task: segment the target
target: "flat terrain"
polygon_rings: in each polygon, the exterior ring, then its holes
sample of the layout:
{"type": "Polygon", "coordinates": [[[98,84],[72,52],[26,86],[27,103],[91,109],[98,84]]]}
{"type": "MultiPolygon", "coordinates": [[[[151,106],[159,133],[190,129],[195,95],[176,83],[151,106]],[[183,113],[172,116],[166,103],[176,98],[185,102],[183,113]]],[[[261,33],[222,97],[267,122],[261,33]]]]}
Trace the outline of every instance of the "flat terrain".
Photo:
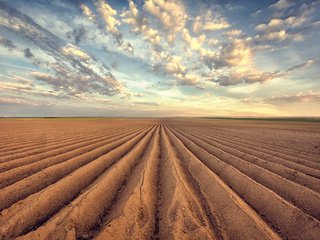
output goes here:
{"type": "Polygon", "coordinates": [[[24,119],[7,119],[0,122],[0,239],[19,239],[36,240],[57,239],[61,240],[84,239],[227,239],[293,239],[320,240],[320,124],[309,122],[266,121],[209,119],[24,119]]]}

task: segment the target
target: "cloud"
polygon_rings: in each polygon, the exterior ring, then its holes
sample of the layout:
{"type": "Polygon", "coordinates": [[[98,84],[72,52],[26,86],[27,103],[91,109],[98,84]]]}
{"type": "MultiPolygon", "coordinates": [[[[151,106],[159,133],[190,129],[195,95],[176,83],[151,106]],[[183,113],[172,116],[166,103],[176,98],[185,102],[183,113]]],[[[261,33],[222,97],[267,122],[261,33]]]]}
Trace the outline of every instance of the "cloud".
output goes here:
{"type": "Polygon", "coordinates": [[[299,70],[309,67],[314,64],[318,62],[319,62],[319,60],[311,59],[310,59],[305,62],[294,66],[289,68],[283,72],[288,73],[289,73],[293,71],[299,70]]]}
{"type": "Polygon", "coordinates": [[[250,70],[252,71],[240,72],[232,71],[230,74],[217,77],[213,82],[217,82],[220,86],[225,86],[236,85],[242,83],[250,84],[258,82],[261,83],[277,78],[282,76],[282,74],[278,72],[261,72],[250,70]]]}
{"type": "Polygon", "coordinates": [[[304,35],[298,31],[298,32],[293,30],[296,29],[300,27],[307,21],[307,19],[304,15],[298,17],[296,16],[291,16],[287,18],[282,19],[280,18],[276,18],[272,19],[267,23],[262,23],[258,24],[255,28],[259,33],[256,37],[256,39],[272,41],[277,40],[275,41],[279,41],[290,40],[299,42],[304,40],[304,35]]]}
{"type": "Polygon", "coordinates": [[[119,20],[116,19],[117,11],[114,9],[108,4],[103,0],[98,0],[96,5],[98,10],[102,17],[106,25],[106,29],[111,32],[114,33],[118,33],[117,25],[118,26],[121,24],[119,20]]]}
{"type": "Polygon", "coordinates": [[[24,56],[27,58],[33,58],[34,56],[31,51],[30,48],[26,48],[25,50],[24,48],[24,56]]]}
{"type": "Polygon", "coordinates": [[[192,30],[196,33],[203,31],[215,31],[225,29],[230,27],[230,25],[226,20],[224,17],[220,16],[214,18],[212,15],[212,14],[211,10],[208,10],[204,16],[205,17],[199,17],[201,16],[196,17],[194,21],[192,26],[192,30]]]}
{"type": "Polygon", "coordinates": [[[229,31],[228,31],[223,35],[225,35],[229,37],[237,37],[241,35],[242,33],[242,31],[238,29],[233,29],[229,31]]]}
{"type": "Polygon", "coordinates": [[[119,46],[121,46],[123,43],[123,36],[121,32],[119,31],[117,26],[121,26],[121,22],[116,18],[117,14],[117,11],[114,9],[107,3],[103,0],[99,0],[95,2],[95,6],[96,5],[98,11],[102,17],[104,21],[106,30],[110,32],[114,37],[119,46]]]}
{"type": "Polygon", "coordinates": [[[97,78],[93,80],[84,75],[71,73],[63,69],[58,70],[58,67],[62,68],[61,66],[57,66],[57,70],[56,70],[55,74],[44,73],[42,72],[31,72],[30,75],[37,80],[45,83],[53,87],[53,89],[56,91],[62,92],[73,98],[81,97],[82,93],[98,93],[101,95],[113,95],[118,92],[111,93],[109,87],[108,89],[109,82],[113,80],[113,76],[111,74],[101,77],[97,76],[97,78]]]}
{"type": "Polygon", "coordinates": [[[151,44],[154,49],[162,48],[159,46],[161,39],[159,32],[151,27],[148,20],[145,16],[140,13],[133,1],[129,0],[129,10],[126,11],[121,14],[122,20],[126,23],[131,25],[131,31],[136,34],[142,34],[145,41],[151,44]]]}
{"type": "Polygon", "coordinates": [[[82,10],[84,15],[87,16],[90,21],[96,22],[96,18],[97,18],[95,14],[94,15],[90,8],[86,5],[85,4],[81,4],[80,7],[82,10]]]}
{"type": "Polygon", "coordinates": [[[6,104],[26,104],[29,103],[25,100],[20,98],[10,97],[0,97],[0,103],[1,105],[6,104]]]}
{"type": "Polygon", "coordinates": [[[196,75],[191,73],[188,73],[184,74],[177,74],[176,77],[177,78],[181,80],[182,81],[178,82],[178,85],[187,85],[192,86],[197,84],[198,82],[198,78],[200,78],[196,75]]]}
{"type": "Polygon", "coordinates": [[[73,93],[67,89],[71,88],[78,93],[84,92],[93,93],[98,93],[102,95],[114,95],[119,93],[122,86],[107,69],[88,54],[79,48],[71,44],[66,44],[66,42],[34,22],[31,18],[15,9],[7,6],[6,4],[0,2],[0,24],[10,30],[17,33],[22,37],[30,41],[43,51],[53,58],[55,62],[44,62],[43,66],[47,69],[45,74],[50,74],[50,76],[31,75],[55,88],[58,83],[65,86],[62,90],[66,93],[73,93]]]}
{"type": "Polygon", "coordinates": [[[182,65],[181,61],[181,57],[177,56],[173,56],[168,59],[167,58],[167,63],[165,63],[165,68],[167,73],[176,74],[184,74],[186,71],[186,67],[182,65]]]}
{"type": "MultiPolygon", "coordinates": [[[[202,88],[205,93],[213,91],[218,95],[228,94],[229,90],[240,88],[244,91],[250,89],[269,88],[269,84],[261,85],[276,78],[284,78],[299,71],[299,76],[305,74],[303,82],[317,86],[312,80],[316,78],[313,67],[310,71],[304,72],[304,68],[314,64],[313,60],[284,69],[276,64],[289,56],[312,57],[313,51],[307,51],[302,54],[303,44],[290,43],[290,53],[287,48],[279,49],[284,43],[273,46],[272,42],[289,40],[300,41],[306,36],[303,29],[311,24],[316,27],[316,15],[309,19],[305,8],[290,7],[280,15],[270,14],[270,9],[261,15],[261,20],[253,25],[251,19],[244,19],[242,14],[247,14],[248,10],[256,5],[241,9],[234,8],[232,15],[225,3],[218,4],[211,1],[152,0],[142,1],[128,0],[128,5],[106,0],[95,0],[90,3],[81,4],[78,0],[76,4],[63,3],[57,10],[57,4],[45,6],[42,1],[29,5],[23,3],[16,5],[24,13],[28,13],[34,20],[22,13],[8,7],[9,3],[0,3],[0,26],[8,36],[14,36],[13,40],[17,40],[18,50],[13,52],[11,58],[19,58],[18,66],[27,66],[21,74],[26,78],[30,78],[34,86],[25,81],[27,89],[7,87],[6,91],[17,93],[19,91],[26,95],[40,86],[43,96],[47,93],[49,98],[58,98],[64,96],[71,101],[85,101],[91,104],[96,101],[101,103],[110,102],[109,96],[119,95],[112,100],[115,106],[136,101],[143,103],[150,100],[144,94],[156,96],[167,101],[163,96],[169,97],[188,99],[189,95],[197,95],[202,88]],[[40,14],[41,20],[34,13],[42,9],[47,11],[40,14]],[[37,67],[30,66],[37,59],[41,60],[37,67]],[[142,88],[143,94],[134,94],[142,88]],[[226,88],[218,86],[236,86],[241,86],[226,88]],[[21,52],[30,60],[23,58],[21,52]],[[163,95],[157,93],[163,90],[163,95]],[[270,52],[274,49],[280,51],[270,52]],[[269,69],[266,73],[263,69],[269,69]]],[[[22,85],[24,80],[12,79],[12,82],[16,81],[22,85]]],[[[270,85],[276,84],[281,81],[274,81],[270,85]]],[[[4,49],[6,55],[12,54],[4,49]]],[[[310,49],[312,44],[313,39],[310,39],[310,49]]],[[[292,79],[284,79],[287,83],[292,79]]]]}
{"type": "Polygon", "coordinates": [[[71,40],[75,43],[73,44],[79,44],[82,40],[86,39],[87,35],[87,29],[82,25],[79,26],[71,31],[67,32],[67,35],[68,39],[73,39],[71,40]]]}
{"type": "Polygon", "coordinates": [[[70,44],[65,47],[62,48],[62,52],[67,56],[84,61],[87,61],[91,59],[91,57],[86,53],[75,46],[71,44],[70,44]]]}
{"type": "Polygon", "coordinates": [[[39,87],[34,86],[33,84],[27,83],[12,83],[2,82],[4,83],[0,83],[0,89],[4,92],[11,92],[19,95],[24,94],[29,95],[27,96],[50,97],[60,99],[66,99],[71,97],[67,95],[62,92],[46,90],[39,87]]]}
{"type": "Polygon", "coordinates": [[[252,61],[253,52],[250,46],[250,41],[246,39],[234,39],[230,40],[223,45],[218,53],[214,53],[209,51],[201,51],[201,58],[204,64],[208,66],[211,69],[217,69],[225,67],[249,67],[252,61]]]}
{"type": "Polygon", "coordinates": [[[184,6],[181,2],[174,0],[170,1],[156,0],[146,0],[143,6],[146,11],[158,19],[162,24],[164,30],[169,33],[167,36],[167,40],[172,43],[175,39],[176,34],[184,28],[187,20],[187,16],[186,10],[184,6]]]}
{"type": "Polygon", "coordinates": [[[209,39],[207,42],[209,46],[214,46],[219,44],[220,42],[220,40],[216,39],[209,39]]]}
{"type": "Polygon", "coordinates": [[[255,30],[259,33],[255,38],[259,40],[276,41],[280,42],[285,40],[289,40],[297,42],[301,42],[317,28],[317,22],[319,19],[315,17],[317,14],[313,14],[320,10],[320,5],[319,1],[308,3],[304,3],[299,5],[295,5],[293,1],[285,1],[280,0],[276,4],[272,5],[274,9],[285,9],[290,5],[290,9],[284,13],[280,14],[276,14],[277,17],[272,17],[268,22],[256,24],[255,30]]]}
{"type": "Polygon", "coordinates": [[[260,32],[269,32],[285,28],[294,28],[302,26],[306,21],[307,20],[305,16],[295,17],[297,16],[291,16],[289,17],[284,19],[276,18],[272,19],[267,23],[262,23],[257,25],[255,29],[260,32]]]}
{"type": "Polygon", "coordinates": [[[275,10],[280,11],[278,10],[283,10],[292,6],[293,6],[294,2],[295,1],[285,0],[280,0],[268,6],[269,9],[275,10]]]}
{"type": "Polygon", "coordinates": [[[277,41],[291,40],[297,42],[301,42],[304,40],[304,36],[302,34],[298,33],[293,34],[289,33],[285,30],[279,30],[281,31],[277,31],[265,33],[261,35],[257,35],[256,38],[256,39],[260,40],[277,41]]]}
{"type": "Polygon", "coordinates": [[[310,91],[306,93],[301,92],[296,94],[292,94],[280,96],[274,96],[270,98],[264,100],[265,102],[270,103],[277,104],[286,103],[299,102],[303,102],[320,101],[320,93],[316,93],[312,91],[310,91]]]}
{"type": "MultiPolygon", "coordinates": [[[[14,46],[14,43],[10,40],[0,36],[0,45],[1,45],[10,50],[13,50],[17,48],[15,44],[14,46]]],[[[0,6],[1,8],[1,4],[0,6]]]]}
{"type": "Polygon", "coordinates": [[[189,47],[193,50],[199,50],[203,43],[204,43],[206,36],[203,34],[201,35],[197,38],[192,37],[189,32],[188,29],[184,28],[182,32],[182,35],[184,40],[189,47]]]}
{"type": "Polygon", "coordinates": [[[152,106],[158,106],[161,104],[154,102],[133,102],[133,104],[143,105],[152,106]]]}
{"type": "MultiPolygon", "coordinates": [[[[119,29],[121,22],[117,10],[113,8],[104,0],[95,0],[94,4],[98,13],[101,15],[102,21],[97,17],[87,5],[81,4],[80,7],[83,13],[89,20],[95,24],[100,31],[99,34],[106,35],[111,34],[117,45],[120,49],[129,53],[133,54],[134,49],[131,43],[125,43],[123,39],[123,34],[119,29]]],[[[74,29],[72,33],[71,31],[71,36],[75,37],[75,44],[82,39],[86,39],[88,35],[87,30],[88,29],[79,27],[81,28],[74,29]]],[[[90,39],[97,37],[95,35],[94,37],[90,37],[90,39]]],[[[101,39],[102,41],[105,39],[101,39]]]]}
{"type": "Polygon", "coordinates": [[[299,70],[309,67],[317,61],[313,60],[307,60],[306,62],[296,65],[284,70],[279,70],[272,72],[263,72],[251,69],[252,70],[242,71],[238,71],[232,70],[227,74],[220,74],[212,76],[212,77],[213,78],[208,80],[218,83],[221,86],[226,86],[235,85],[243,83],[248,84],[257,83],[262,83],[278,78],[286,77],[287,76],[293,72],[299,70]]]}
{"type": "Polygon", "coordinates": [[[169,55],[171,56],[167,56],[167,58],[164,58],[164,63],[159,63],[154,65],[153,67],[153,71],[159,74],[167,75],[168,76],[173,76],[177,81],[178,79],[177,85],[196,85],[198,81],[198,76],[194,74],[188,72],[187,68],[182,64],[182,57],[178,56],[173,56],[169,55]]]}

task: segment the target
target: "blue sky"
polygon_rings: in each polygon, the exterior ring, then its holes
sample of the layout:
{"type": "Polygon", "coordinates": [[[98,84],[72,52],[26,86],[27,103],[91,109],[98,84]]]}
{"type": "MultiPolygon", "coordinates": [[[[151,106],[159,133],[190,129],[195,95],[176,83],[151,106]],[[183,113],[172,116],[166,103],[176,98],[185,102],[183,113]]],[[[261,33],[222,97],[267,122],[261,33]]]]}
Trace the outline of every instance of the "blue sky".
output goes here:
{"type": "Polygon", "coordinates": [[[320,14],[320,1],[293,1],[285,0],[255,1],[173,0],[121,1],[89,0],[85,1],[39,0],[28,1],[16,0],[0,0],[0,116],[151,116],[320,116],[320,14]]]}

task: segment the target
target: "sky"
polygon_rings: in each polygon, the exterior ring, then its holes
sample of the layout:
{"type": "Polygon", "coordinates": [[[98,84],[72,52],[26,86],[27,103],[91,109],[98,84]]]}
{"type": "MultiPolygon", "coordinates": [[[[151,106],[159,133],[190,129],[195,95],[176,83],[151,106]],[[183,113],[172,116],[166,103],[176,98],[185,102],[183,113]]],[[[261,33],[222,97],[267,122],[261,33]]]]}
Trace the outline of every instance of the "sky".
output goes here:
{"type": "Polygon", "coordinates": [[[59,0],[0,0],[0,117],[83,116],[130,117],[221,116],[239,117],[244,116],[320,116],[320,0],[307,1],[275,0],[248,1],[208,0],[144,0],[130,1],[108,0],[67,1],[59,0]]]}

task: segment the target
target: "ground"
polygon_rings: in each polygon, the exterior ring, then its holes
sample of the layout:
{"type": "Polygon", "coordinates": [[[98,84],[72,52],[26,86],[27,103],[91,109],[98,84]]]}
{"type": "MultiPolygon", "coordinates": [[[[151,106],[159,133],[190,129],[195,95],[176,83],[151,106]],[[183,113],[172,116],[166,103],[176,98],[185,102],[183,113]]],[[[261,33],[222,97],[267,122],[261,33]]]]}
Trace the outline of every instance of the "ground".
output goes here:
{"type": "Polygon", "coordinates": [[[291,121],[249,120],[180,118],[164,119],[2,119],[0,125],[0,239],[142,239],[320,239],[320,126],[319,122],[291,121]]]}

